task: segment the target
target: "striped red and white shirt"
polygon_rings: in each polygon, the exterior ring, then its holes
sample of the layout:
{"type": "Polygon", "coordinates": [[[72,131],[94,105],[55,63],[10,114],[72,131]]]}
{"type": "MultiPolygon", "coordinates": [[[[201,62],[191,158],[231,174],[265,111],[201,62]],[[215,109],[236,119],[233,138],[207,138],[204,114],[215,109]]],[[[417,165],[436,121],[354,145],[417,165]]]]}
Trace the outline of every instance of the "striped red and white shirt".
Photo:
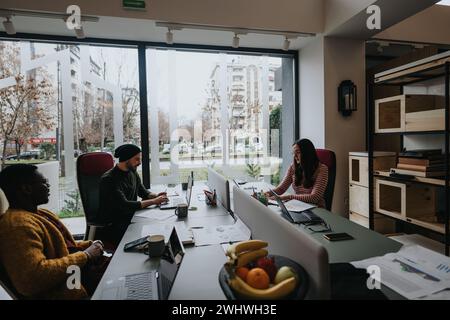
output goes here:
{"type": "Polygon", "coordinates": [[[328,168],[325,164],[320,163],[313,176],[314,183],[311,188],[304,188],[303,184],[299,186],[295,185],[295,170],[294,163],[290,166],[283,180],[273,191],[280,195],[286,192],[286,191],[291,185],[295,193],[295,194],[289,196],[289,200],[295,199],[301,201],[309,203],[314,204],[320,207],[325,208],[325,203],[324,196],[328,181],[328,168]]]}

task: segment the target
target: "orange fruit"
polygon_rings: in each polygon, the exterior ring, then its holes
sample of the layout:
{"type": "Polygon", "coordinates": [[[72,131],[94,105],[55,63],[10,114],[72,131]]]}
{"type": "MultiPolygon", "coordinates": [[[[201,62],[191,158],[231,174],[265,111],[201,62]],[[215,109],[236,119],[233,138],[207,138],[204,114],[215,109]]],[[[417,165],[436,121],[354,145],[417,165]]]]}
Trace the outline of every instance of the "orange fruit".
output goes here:
{"type": "Polygon", "coordinates": [[[270,281],[269,275],[267,273],[264,269],[260,268],[252,268],[248,273],[246,282],[252,287],[258,289],[266,289],[269,287],[270,281]]]}
{"type": "Polygon", "coordinates": [[[238,268],[237,268],[235,272],[242,280],[246,281],[248,273],[249,273],[249,269],[246,267],[240,267],[238,268]]]}

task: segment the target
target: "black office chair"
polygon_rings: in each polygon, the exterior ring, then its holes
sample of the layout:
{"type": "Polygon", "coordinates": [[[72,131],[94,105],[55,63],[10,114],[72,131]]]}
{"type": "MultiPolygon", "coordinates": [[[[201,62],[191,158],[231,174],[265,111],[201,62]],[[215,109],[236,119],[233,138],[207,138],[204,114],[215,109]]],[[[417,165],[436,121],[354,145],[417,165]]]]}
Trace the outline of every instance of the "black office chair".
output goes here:
{"type": "Polygon", "coordinates": [[[107,224],[100,219],[99,208],[99,188],[101,176],[115,165],[111,154],[104,152],[93,152],[80,155],[77,159],[77,181],[81,199],[86,219],[86,226],[85,239],[93,240],[95,237],[95,231],[100,228],[104,228],[107,224]]]}
{"type": "Polygon", "coordinates": [[[327,187],[325,191],[325,195],[324,195],[326,207],[327,210],[331,211],[335,183],[336,173],[336,157],[334,152],[330,150],[322,149],[315,149],[320,162],[324,164],[328,167],[328,180],[327,187]]]}

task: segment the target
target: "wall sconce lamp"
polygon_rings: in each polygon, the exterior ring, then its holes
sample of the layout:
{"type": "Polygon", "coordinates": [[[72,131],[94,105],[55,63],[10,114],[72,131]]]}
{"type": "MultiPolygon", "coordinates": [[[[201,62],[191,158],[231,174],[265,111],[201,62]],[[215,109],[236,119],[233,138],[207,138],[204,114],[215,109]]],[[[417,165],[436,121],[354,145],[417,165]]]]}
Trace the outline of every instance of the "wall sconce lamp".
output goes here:
{"type": "Polygon", "coordinates": [[[350,80],[342,81],[338,88],[338,111],[342,113],[342,115],[346,117],[351,115],[352,111],[357,111],[357,89],[355,84],[350,80]]]}

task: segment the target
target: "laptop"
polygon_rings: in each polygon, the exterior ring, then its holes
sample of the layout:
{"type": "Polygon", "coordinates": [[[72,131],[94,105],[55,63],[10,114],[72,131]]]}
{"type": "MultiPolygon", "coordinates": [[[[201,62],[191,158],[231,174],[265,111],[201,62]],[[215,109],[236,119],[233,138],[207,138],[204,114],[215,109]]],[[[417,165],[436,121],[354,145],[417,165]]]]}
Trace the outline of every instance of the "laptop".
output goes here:
{"type": "Polygon", "coordinates": [[[168,197],[169,201],[165,203],[158,205],[161,210],[175,209],[180,204],[187,204],[188,208],[189,207],[191,198],[193,182],[192,176],[189,176],[188,181],[188,185],[186,193],[186,197],[184,199],[182,196],[168,197]]]}
{"type": "Polygon", "coordinates": [[[161,258],[160,264],[157,270],[152,270],[148,272],[134,274],[130,274],[123,276],[111,281],[107,282],[102,291],[101,296],[101,300],[167,300],[174,282],[185,253],[183,245],[178,236],[174,226],[171,233],[164,257],[161,258]]]}
{"type": "Polygon", "coordinates": [[[300,212],[289,211],[279,196],[272,190],[269,192],[271,192],[275,199],[282,212],[282,216],[289,221],[293,223],[300,224],[316,224],[323,223],[323,219],[318,216],[311,211],[309,210],[304,211],[300,212]]]}

